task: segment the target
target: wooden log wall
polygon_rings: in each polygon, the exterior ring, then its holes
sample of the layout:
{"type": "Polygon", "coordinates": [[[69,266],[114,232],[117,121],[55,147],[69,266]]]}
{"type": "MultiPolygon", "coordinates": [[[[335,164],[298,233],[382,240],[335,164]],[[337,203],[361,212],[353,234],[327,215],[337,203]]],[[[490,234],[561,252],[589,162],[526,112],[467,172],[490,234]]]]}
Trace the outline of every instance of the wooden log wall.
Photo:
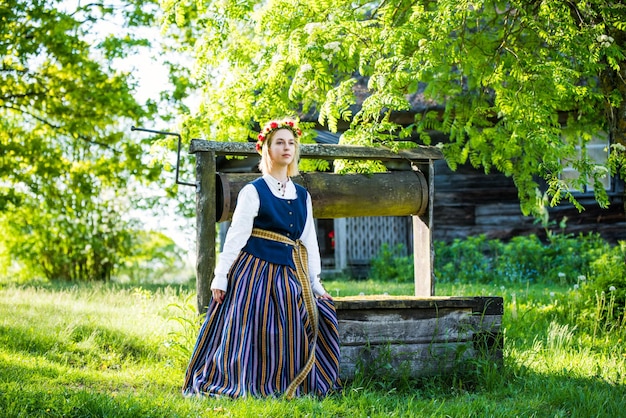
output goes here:
{"type": "MultiPolygon", "coordinates": [[[[452,172],[444,161],[438,161],[434,163],[436,173],[434,189],[435,196],[433,200],[433,240],[448,241],[483,234],[492,239],[508,240],[516,236],[533,234],[544,238],[546,231],[542,225],[535,223],[534,217],[522,215],[517,190],[511,178],[499,173],[486,174],[482,171],[464,165],[452,172]]],[[[580,201],[585,207],[585,211],[580,212],[570,204],[564,203],[549,210],[553,225],[548,229],[560,234],[559,222],[566,218],[566,228],[564,232],[574,234],[596,232],[611,243],[626,239],[626,215],[624,209],[623,186],[619,186],[611,197],[611,205],[607,208],[600,208],[593,198],[581,196],[580,201]]]]}

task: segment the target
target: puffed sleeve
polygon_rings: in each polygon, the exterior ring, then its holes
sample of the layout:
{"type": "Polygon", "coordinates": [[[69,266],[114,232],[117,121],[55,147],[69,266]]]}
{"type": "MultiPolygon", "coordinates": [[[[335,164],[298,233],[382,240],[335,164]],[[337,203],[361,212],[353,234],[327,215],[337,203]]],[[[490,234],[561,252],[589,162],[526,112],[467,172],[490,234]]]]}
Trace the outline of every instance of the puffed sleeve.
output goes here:
{"type": "Polygon", "coordinates": [[[210,288],[226,291],[228,286],[228,273],[239,253],[246,244],[252,232],[254,219],[258,214],[260,204],[258,192],[253,185],[248,184],[240,190],[230,226],[227,232],[222,252],[219,255],[218,262],[214,271],[215,275],[210,288]]]}

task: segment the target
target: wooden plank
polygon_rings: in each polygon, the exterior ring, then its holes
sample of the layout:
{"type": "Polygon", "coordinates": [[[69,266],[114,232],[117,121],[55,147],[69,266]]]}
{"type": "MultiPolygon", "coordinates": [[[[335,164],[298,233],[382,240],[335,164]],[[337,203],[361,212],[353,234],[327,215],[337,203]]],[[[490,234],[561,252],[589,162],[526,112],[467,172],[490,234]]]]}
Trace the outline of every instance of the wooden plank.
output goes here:
{"type": "Polygon", "coordinates": [[[382,309],[432,309],[439,310],[448,308],[463,309],[470,309],[474,313],[480,313],[488,315],[503,315],[503,299],[499,297],[488,296],[468,297],[435,296],[431,297],[398,296],[394,295],[372,295],[370,296],[355,296],[335,298],[335,305],[338,310],[359,310],[382,309]]]}
{"type": "MultiPolygon", "coordinates": [[[[301,158],[330,159],[373,160],[386,161],[393,160],[428,161],[442,159],[443,155],[440,148],[433,146],[419,146],[409,149],[402,149],[396,153],[386,147],[371,147],[329,144],[301,144],[300,149],[301,158]]],[[[190,153],[213,152],[217,155],[248,156],[258,156],[254,143],[209,141],[197,139],[192,139],[190,147],[190,153]]]]}
{"type": "Polygon", "coordinates": [[[205,312],[211,297],[210,285],[213,279],[216,256],[215,244],[216,240],[216,207],[214,199],[216,186],[215,169],[215,153],[204,153],[196,156],[196,177],[197,181],[196,200],[196,279],[197,301],[198,312],[205,312]]]}
{"type": "Polygon", "coordinates": [[[393,369],[396,376],[406,373],[414,377],[421,377],[431,375],[447,373],[457,367],[460,362],[477,357],[478,352],[470,341],[455,343],[397,344],[380,346],[340,346],[341,359],[340,370],[340,376],[344,381],[353,378],[356,374],[359,368],[364,368],[372,373],[377,369],[382,370],[393,369]]]}
{"type": "Polygon", "coordinates": [[[347,320],[343,318],[339,320],[339,332],[342,345],[363,345],[368,344],[372,345],[391,344],[421,344],[466,341],[471,341],[474,334],[487,331],[492,332],[499,330],[501,323],[501,316],[492,315],[480,316],[461,311],[452,311],[438,317],[419,319],[405,319],[394,314],[381,315],[374,317],[370,315],[370,321],[347,320]]]}
{"type": "Polygon", "coordinates": [[[418,216],[412,216],[413,228],[413,246],[414,268],[414,295],[420,297],[432,296],[434,292],[434,287],[432,269],[431,248],[431,231],[427,224],[418,216]]]}

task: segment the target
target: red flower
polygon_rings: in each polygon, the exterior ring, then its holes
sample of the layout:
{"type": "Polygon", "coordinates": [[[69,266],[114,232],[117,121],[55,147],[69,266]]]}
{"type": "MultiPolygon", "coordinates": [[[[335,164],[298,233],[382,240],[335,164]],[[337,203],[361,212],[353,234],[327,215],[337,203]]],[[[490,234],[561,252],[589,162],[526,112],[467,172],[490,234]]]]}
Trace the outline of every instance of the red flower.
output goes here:
{"type": "Polygon", "coordinates": [[[289,120],[271,121],[266,124],[258,135],[257,140],[256,148],[259,153],[264,142],[271,133],[276,130],[281,129],[289,129],[298,137],[302,136],[302,132],[296,125],[295,121],[289,120]]]}

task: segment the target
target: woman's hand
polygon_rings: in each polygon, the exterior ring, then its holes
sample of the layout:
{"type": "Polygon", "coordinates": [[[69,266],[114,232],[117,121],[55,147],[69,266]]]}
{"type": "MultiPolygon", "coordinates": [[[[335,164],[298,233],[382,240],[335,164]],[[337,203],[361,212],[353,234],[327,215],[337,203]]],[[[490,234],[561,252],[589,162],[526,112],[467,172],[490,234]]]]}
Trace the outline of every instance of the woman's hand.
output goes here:
{"type": "Polygon", "coordinates": [[[324,295],[319,296],[320,299],[333,300],[332,296],[330,294],[326,292],[326,293],[322,294],[324,295]]]}
{"type": "Polygon", "coordinates": [[[219,304],[223,303],[225,295],[225,291],[218,289],[212,289],[212,295],[214,300],[219,304]]]}

